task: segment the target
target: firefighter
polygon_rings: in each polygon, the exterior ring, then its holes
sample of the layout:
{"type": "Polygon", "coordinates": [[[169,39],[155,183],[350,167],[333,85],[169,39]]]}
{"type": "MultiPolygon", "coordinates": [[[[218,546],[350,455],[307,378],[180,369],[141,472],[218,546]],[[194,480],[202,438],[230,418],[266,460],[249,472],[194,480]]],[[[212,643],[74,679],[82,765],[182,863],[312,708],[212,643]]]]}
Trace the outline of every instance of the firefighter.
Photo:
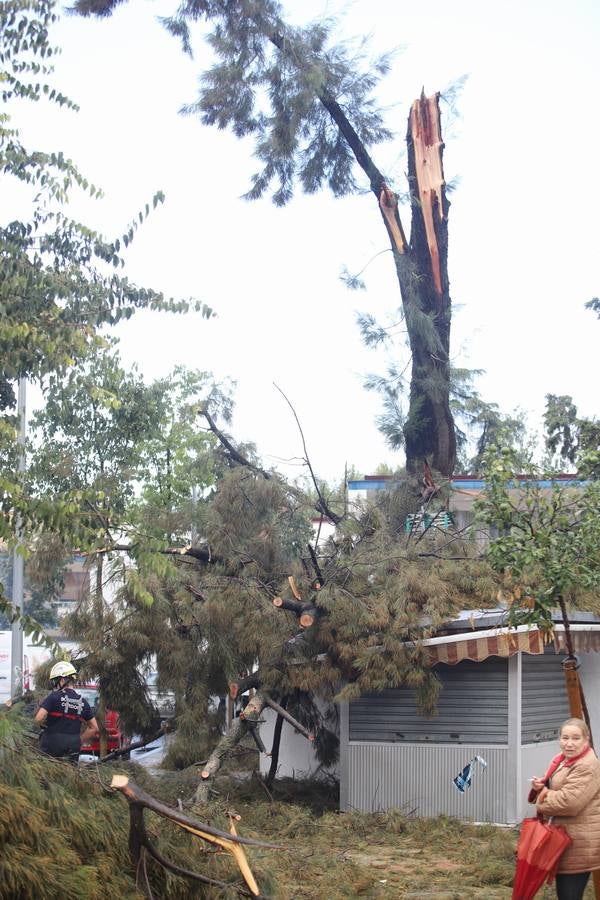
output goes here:
{"type": "Polygon", "coordinates": [[[34,719],[43,729],[40,739],[40,747],[47,754],[54,757],[65,758],[72,762],[77,762],[81,745],[98,734],[98,726],[92,710],[86,699],[76,692],[73,686],[77,673],[73,665],[65,660],[55,664],[50,671],[50,679],[53,689],[49,695],[41,702],[34,719]],[[85,726],[83,733],[80,729],[83,722],[85,726]]]}

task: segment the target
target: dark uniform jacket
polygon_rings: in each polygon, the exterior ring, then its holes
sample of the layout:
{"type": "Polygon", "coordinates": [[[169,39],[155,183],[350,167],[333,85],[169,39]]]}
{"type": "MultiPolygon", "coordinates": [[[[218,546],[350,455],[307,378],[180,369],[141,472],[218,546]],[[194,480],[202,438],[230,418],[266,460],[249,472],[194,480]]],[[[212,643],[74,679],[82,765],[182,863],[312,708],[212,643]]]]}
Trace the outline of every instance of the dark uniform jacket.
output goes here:
{"type": "Polygon", "coordinates": [[[93,718],[94,714],[87,700],[70,687],[54,690],[41,702],[40,706],[47,711],[48,715],[40,740],[41,749],[47,754],[57,757],[78,755],[80,750],[80,743],[81,721],[88,721],[93,718]]]}

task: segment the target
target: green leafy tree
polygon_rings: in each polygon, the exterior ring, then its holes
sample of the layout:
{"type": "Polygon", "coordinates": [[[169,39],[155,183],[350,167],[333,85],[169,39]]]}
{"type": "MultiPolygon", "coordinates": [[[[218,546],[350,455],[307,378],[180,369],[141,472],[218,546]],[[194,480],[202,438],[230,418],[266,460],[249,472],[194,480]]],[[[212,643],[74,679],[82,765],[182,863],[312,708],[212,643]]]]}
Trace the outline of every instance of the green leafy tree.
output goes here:
{"type": "MultiPolygon", "coordinates": [[[[43,519],[50,526],[57,507],[30,503],[15,472],[15,382],[21,375],[39,383],[51,375],[58,377],[99,343],[99,330],[146,308],[185,312],[194,308],[209,316],[210,310],[202,304],[170,300],[161,293],[132,284],[123,273],[122,248],[128,245],[151,208],[147,205],[120,239],[108,240],[91,228],[68,217],[63,210],[72,189],[78,188],[96,197],[100,193],[62,152],[26,148],[6,110],[14,114],[20,100],[37,102],[44,99],[76,110],[75,105],[50,83],[51,57],[57,52],[50,43],[49,30],[56,20],[53,3],[48,0],[4,0],[0,4],[0,77],[4,109],[0,115],[0,170],[2,178],[15,180],[31,193],[31,211],[27,220],[1,221],[0,236],[0,537],[12,541],[14,523],[18,520],[24,529],[43,519]]],[[[152,201],[155,207],[163,198],[159,192],[152,201]]]]}
{"type": "Polygon", "coordinates": [[[488,453],[485,470],[486,486],[484,496],[477,504],[480,518],[496,529],[498,536],[488,545],[487,558],[493,569],[503,576],[505,594],[509,607],[509,618],[512,624],[531,623],[551,632],[553,612],[560,608],[565,616],[568,607],[598,610],[600,597],[600,485],[597,481],[576,482],[567,485],[552,478],[554,474],[530,468],[524,480],[518,480],[519,468],[509,450],[488,453]]]}
{"type": "MultiPolygon", "coordinates": [[[[322,19],[305,27],[292,26],[284,19],[281,5],[273,0],[205,0],[184,0],[174,16],[163,21],[170,32],[181,41],[185,52],[190,52],[193,26],[205,19],[210,29],[207,38],[216,62],[201,74],[198,99],[184,109],[185,114],[198,115],[205,124],[232,130],[237,137],[252,139],[259,166],[246,197],[255,200],[270,192],[277,206],[288,204],[297,186],[309,194],[326,187],[338,198],[367,185],[373,196],[390,244],[411,354],[411,370],[408,413],[404,415],[399,402],[392,411],[395,417],[394,441],[404,444],[409,471],[420,470],[424,459],[447,476],[453,471],[456,453],[455,436],[449,397],[450,374],[449,353],[451,311],[447,263],[449,205],[445,194],[438,98],[420,98],[411,108],[408,135],[408,186],[411,214],[411,237],[406,239],[398,208],[398,194],[392,183],[392,176],[379,170],[371,154],[372,148],[391,136],[373,94],[380,77],[389,70],[389,57],[367,60],[363,48],[332,42],[334,21],[322,19]],[[427,169],[434,172],[434,186],[420,184],[424,155],[429,157],[427,169]]],[[[107,16],[117,6],[117,0],[76,0],[75,9],[83,15],[107,16]]],[[[373,331],[366,324],[363,332],[368,340],[373,331]]]]}
{"type": "Polygon", "coordinates": [[[204,494],[214,482],[220,464],[213,452],[215,440],[202,425],[198,410],[204,403],[218,403],[229,412],[230,400],[223,387],[215,384],[208,373],[190,370],[178,365],[170,375],[153,383],[150,390],[155,406],[153,427],[140,446],[142,478],[140,484],[139,516],[146,533],[171,542],[197,533],[202,524],[198,516],[204,494]]]}
{"type": "Polygon", "coordinates": [[[576,406],[569,395],[558,395],[547,394],[546,399],[546,410],[544,416],[546,448],[551,457],[575,466],[583,476],[598,479],[600,475],[600,422],[594,418],[580,417],[576,406]]]}
{"type": "Polygon", "coordinates": [[[101,704],[122,711],[124,725],[136,732],[152,729],[153,717],[143,681],[144,669],[158,665],[162,683],[178,692],[182,714],[181,731],[185,733],[187,709],[201,732],[206,716],[210,679],[206,675],[208,652],[204,647],[188,605],[198,604],[188,566],[179,570],[173,562],[186,546],[190,554],[198,542],[203,542],[204,505],[219,466],[211,451],[215,441],[199,419],[198,406],[209,399],[227,409],[229,400],[205,373],[176,369],[172,376],[146,386],[135,369],[123,370],[114,347],[71,369],[66,379],[50,377],[45,406],[32,421],[35,446],[28,471],[31,496],[61,498],[68,513],[61,530],[71,538],[62,548],[67,559],[75,547],[86,553],[91,576],[91,592],[63,622],[67,634],[79,643],[84,659],[80,672],[100,681],[101,704]]]}
{"type": "Polygon", "coordinates": [[[456,418],[463,427],[457,428],[457,438],[460,468],[465,473],[482,476],[486,458],[492,450],[510,449],[516,465],[524,472],[530,464],[533,451],[530,436],[527,431],[525,416],[516,411],[512,414],[506,414],[501,411],[496,403],[485,401],[476,390],[454,393],[453,404],[456,418]]]}

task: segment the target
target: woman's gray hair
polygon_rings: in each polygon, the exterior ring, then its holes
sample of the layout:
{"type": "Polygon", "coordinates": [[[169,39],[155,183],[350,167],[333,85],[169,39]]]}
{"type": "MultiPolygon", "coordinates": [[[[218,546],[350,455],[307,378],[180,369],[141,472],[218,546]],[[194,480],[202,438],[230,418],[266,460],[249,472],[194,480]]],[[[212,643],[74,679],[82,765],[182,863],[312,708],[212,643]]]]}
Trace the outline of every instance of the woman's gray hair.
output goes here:
{"type": "Polygon", "coordinates": [[[574,717],[568,719],[561,724],[559,731],[559,735],[561,734],[563,729],[568,726],[578,727],[581,731],[585,739],[590,740],[590,731],[588,726],[585,721],[579,718],[574,717]]]}

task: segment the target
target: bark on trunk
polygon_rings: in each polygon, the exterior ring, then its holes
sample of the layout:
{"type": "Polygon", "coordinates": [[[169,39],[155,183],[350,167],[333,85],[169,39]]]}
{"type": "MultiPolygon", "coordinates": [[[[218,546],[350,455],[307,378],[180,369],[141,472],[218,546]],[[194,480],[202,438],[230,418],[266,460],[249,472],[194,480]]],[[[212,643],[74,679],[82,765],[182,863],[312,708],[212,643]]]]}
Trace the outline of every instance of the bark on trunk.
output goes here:
{"type": "Polygon", "coordinates": [[[249,732],[255,739],[258,735],[257,730],[263,709],[268,706],[274,710],[278,716],[285,720],[298,732],[310,741],[314,741],[314,735],[292,716],[266,692],[257,690],[239,717],[235,719],[228,733],[221,738],[206,762],[201,772],[201,780],[195,792],[193,799],[194,803],[205,803],[208,799],[211,783],[226,758],[249,732]]]}
{"type": "MultiPolygon", "coordinates": [[[[267,786],[270,788],[272,785],[278,770],[281,739],[282,730],[284,719],[282,715],[278,713],[274,729],[271,753],[271,762],[269,771],[265,780],[267,786]]],[[[281,701],[281,706],[285,711],[287,704],[287,697],[283,697],[281,701]]]]}
{"type": "Polygon", "coordinates": [[[412,106],[407,137],[408,151],[408,174],[412,214],[410,243],[407,253],[395,257],[413,360],[411,379],[409,412],[404,429],[408,471],[417,471],[425,459],[433,468],[447,476],[452,474],[456,459],[456,445],[454,423],[450,408],[450,342],[451,308],[447,262],[448,250],[448,210],[443,169],[439,98],[438,94],[428,98],[423,95],[412,106]]]}
{"type": "MultiPolygon", "coordinates": [[[[99,758],[106,756],[108,751],[108,736],[105,723],[107,710],[104,688],[101,678],[98,687],[98,702],[96,714],[99,734],[99,758]]],[[[97,629],[102,633],[104,618],[103,587],[103,556],[97,556],[96,565],[95,592],[94,598],[95,608],[94,607],[97,629]]]]}
{"type": "Polygon", "coordinates": [[[209,757],[201,772],[201,781],[194,795],[194,803],[204,803],[208,798],[211,781],[220,769],[224,760],[239,743],[248,732],[251,725],[257,722],[266,702],[261,693],[257,691],[244,710],[244,715],[235,719],[228,733],[221,738],[209,757]]]}

